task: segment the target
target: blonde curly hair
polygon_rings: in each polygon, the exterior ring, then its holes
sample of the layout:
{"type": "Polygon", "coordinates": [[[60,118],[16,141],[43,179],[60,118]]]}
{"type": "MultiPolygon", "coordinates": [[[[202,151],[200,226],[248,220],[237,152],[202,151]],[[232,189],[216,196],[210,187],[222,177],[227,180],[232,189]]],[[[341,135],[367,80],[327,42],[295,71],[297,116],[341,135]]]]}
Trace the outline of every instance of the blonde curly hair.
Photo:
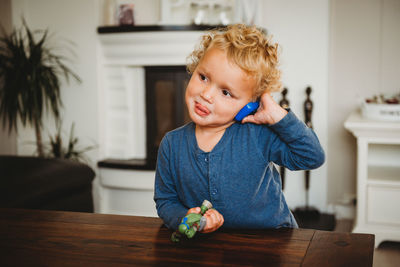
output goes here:
{"type": "Polygon", "coordinates": [[[234,62],[238,66],[249,75],[255,78],[256,84],[254,97],[258,98],[265,92],[276,92],[281,90],[281,84],[280,77],[281,73],[278,67],[279,62],[278,57],[278,44],[271,44],[268,36],[261,30],[254,26],[247,26],[243,24],[235,24],[223,28],[212,30],[205,34],[196,48],[188,57],[187,71],[192,75],[196,68],[209,48],[218,48],[227,53],[228,58],[234,62]]]}

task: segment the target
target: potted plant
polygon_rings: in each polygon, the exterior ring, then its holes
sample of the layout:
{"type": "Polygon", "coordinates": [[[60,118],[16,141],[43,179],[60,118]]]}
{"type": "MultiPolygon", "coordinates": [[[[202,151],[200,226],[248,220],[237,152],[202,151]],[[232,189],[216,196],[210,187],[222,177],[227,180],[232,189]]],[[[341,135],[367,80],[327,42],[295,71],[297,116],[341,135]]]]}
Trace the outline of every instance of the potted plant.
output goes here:
{"type": "Polygon", "coordinates": [[[59,119],[56,126],[56,131],[55,136],[49,135],[49,142],[44,144],[44,153],[45,157],[52,158],[67,159],[81,162],[89,164],[89,159],[83,154],[86,152],[96,148],[96,145],[88,146],[83,148],[78,146],[78,141],[79,143],[78,137],[75,136],[74,131],[75,124],[73,122],[71,127],[68,139],[68,143],[65,142],[65,138],[63,137],[62,128],[62,123],[59,119]]]}
{"type": "Polygon", "coordinates": [[[28,124],[34,127],[36,138],[37,151],[40,158],[44,156],[43,144],[41,132],[42,130],[42,117],[45,112],[51,111],[57,121],[60,116],[60,109],[62,102],[60,97],[61,77],[65,78],[68,83],[70,78],[80,82],[80,78],[65,64],[66,58],[63,56],[55,53],[55,48],[49,46],[48,30],[43,30],[32,32],[23,19],[23,24],[20,30],[15,30],[10,34],[4,34],[0,39],[0,116],[3,120],[3,126],[8,128],[10,132],[13,129],[17,130],[17,123],[19,119],[24,127],[28,124]],[[35,37],[39,34],[39,38],[35,37]]]}

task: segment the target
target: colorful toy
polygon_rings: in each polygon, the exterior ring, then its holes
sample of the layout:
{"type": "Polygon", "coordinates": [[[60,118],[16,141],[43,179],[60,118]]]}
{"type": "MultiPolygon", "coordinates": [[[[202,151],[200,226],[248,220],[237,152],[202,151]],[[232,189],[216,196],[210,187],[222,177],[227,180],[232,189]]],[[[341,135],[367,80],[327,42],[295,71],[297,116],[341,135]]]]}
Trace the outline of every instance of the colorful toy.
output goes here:
{"type": "Polygon", "coordinates": [[[204,200],[200,208],[201,208],[201,212],[200,214],[194,213],[187,214],[181,221],[180,225],[178,226],[178,230],[171,235],[171,241],[175,242],[179,242],[182,236],[182,235],[186,235],[187,238],[191,238],[195,235],[197,231],[201,231],[203,229],[206,224],[206,218],[203,216],[207,210],[212,209],[212,203],[207,200],[204,200]]]}

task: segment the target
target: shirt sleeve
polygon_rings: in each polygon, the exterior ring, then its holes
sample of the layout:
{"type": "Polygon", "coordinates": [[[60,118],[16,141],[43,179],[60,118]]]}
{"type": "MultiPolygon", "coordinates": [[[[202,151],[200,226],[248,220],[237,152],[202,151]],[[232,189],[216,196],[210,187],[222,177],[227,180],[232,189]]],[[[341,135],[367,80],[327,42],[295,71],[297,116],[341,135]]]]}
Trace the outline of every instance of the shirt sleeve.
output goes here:
{"type": "Polygon", "coordinates": [[[288,114],[278,122],[267,127],[274,133],[270,138],[266,138],[265,134],[260,134],[259,138],[263,144],[264,153],[263,154],[267,156],[267,161],[271,161],[281,166],[284,166],[291,170],[308,170],[317,168],[323,164],[325,160],[325,155],[322,147],[314,131],[310,128],[306,126],[304,122],[300,121],[290,109],[288,114]]]}
{"type": "Polygon", "coordinates": [[[170,159],[171,148],[167,136],[163,138],[160,144],[157,161],[155,181],[154,202],[155,200],[157,212],[159,216],[164,222],[167,227],[171,229],[176,230],[181,220],[186,214],[188,209],[182,205],[179,200],[175,184],[175,180],[171,173],[170,166],[171,166],[170,159]]]}

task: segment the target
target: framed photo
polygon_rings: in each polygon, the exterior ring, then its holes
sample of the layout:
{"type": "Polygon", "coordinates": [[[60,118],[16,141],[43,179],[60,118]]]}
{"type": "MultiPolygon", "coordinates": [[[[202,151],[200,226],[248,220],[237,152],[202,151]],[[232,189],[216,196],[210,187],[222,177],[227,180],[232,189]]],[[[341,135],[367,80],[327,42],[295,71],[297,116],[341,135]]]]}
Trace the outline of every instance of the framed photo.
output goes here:
{"type": "Polygon", "coordinates": [[[134,25],[134,4],[132,3],[122,3],[117,5],[117,21],[119,25],[134,25]]]}

